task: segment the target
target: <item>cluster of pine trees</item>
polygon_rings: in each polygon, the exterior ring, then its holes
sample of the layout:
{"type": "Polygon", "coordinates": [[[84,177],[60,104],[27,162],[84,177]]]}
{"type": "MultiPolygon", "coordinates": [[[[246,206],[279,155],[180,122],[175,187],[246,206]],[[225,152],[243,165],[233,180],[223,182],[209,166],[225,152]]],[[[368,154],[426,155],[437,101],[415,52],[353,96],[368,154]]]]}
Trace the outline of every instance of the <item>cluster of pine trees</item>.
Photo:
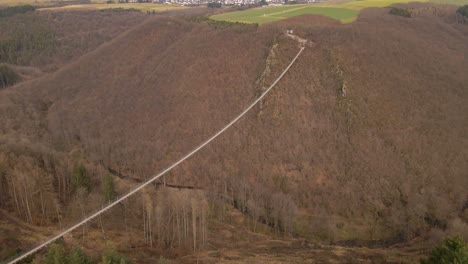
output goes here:
{"type": "Polygon", "coordinates": [[[463,16],[468,18],[468,5],[465,5],[461,7],[457,10],[457,13],[463,16]]]}
{"type": "Polygon", "coordinates": [[[468,263],[468,243],[465,242],[462,237],[458,236],[453,237],[449,237],[447,238],[433,249],[430,255],[427,259],[422,259],[420,264],[438,264],[447,263],[459,264],[468,263]]]}
{"type": "Polygon", "coordinates": [[[56,51],[57,40],[55,34],[44,18],[33,14],[21,14],[9,19],[0,19],[0,28],[2,28],[2,38],[0,41],[0,62],[27,66],[40,64],[51,58],[48,57],[56,51]]]}
{"type": "Polygon", "coordinates": [[[13,85],[16,83],[20,80],[20,77],[16,71],[12,68],[4,64],[0,64],[0,89],[5,87],[13,85]]]}
{"type": "Polygon", "coordinates": [[[127,259],[118,252],[112,244],[108,244],[101,257],[96,259],[86,254],[80,247],[75,245],[70,249],[61,241],[51,244],[46,254],[44,255],[38,255],[32,260],[31,264],[99,264],[126,264],[130,263],[127,259]]]}

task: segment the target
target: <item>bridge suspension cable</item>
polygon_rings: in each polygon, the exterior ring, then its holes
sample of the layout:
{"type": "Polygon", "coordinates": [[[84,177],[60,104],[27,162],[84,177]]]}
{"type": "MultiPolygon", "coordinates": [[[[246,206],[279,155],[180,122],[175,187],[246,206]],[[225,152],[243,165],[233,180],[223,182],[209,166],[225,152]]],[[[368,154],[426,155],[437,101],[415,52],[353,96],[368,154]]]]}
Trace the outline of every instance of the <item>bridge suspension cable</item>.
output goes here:
{"type": "Polygon", "coordinates": [[[128,198],[150,184],[158,179],[165,174],[170,171],[181,163],[189,158],[207,145],[223,133],[228,129],[248,112],[265,97],[282,78],[296,61],[303,51],[305,46],[302,46],[297,54],[286,68],[267,90],[266,90],[252,103],[241,113],[219,131],[183,157],[156,175],[152,177],[137,187],[96,212],[70,227],[69,227],[58,234],[52,237],[28,251],[22,254],[9,262],[7,263],[12,264],[24,259],[63,236],[71,232],[77,228],[95,218],[128,198]]]}

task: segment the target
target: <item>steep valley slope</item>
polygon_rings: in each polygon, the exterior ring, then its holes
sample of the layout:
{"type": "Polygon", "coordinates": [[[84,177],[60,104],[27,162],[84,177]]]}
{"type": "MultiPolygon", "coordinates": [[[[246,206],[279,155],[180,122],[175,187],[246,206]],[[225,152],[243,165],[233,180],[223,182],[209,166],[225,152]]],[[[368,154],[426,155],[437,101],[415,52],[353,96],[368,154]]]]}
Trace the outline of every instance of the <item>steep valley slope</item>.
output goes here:
{"type": "MultiPolygon", "coordinates": [[[[258,233],[281,239],[302,239],[341,246],[358,245],[381,247],[441,233],[468,235],[468,86],[468,24],[455,16],[455,9],[448,7],[436,9],[429,5],[419,5],[415,16],[408,18],[389,15],[387,9],[366,9],[355,23],[344,25],[319,16],[302,16],[262,26],[221,23],[183,17],[155,16],[55,72],[0,91],[0,205],[3,211],[33,225],[48,229],[43,234],[75,221],[105,203],[101,193],[104,175],[115,177],[117,196],[158,172],[201,143],[239,113],[276,79],[299,50],[299,43],[283,34],[289,28],[310,43],[296,63],[261,104],[213,143],[165,177],[164,182],[127,203],[132,213],[121,223],[125,209],[119,208],[106,214],[107,239],[115,238],[117,245],[139,263],[152,261],[147,255],[135,256],[130,246],[153,247],[153,237],[160,252],[202,247],[223,248],[219,238],[226,234],[224,224],[234,225],[254,236],[258,233]],[[187,206],[200,230],[208,229],[208,243],[194,231],[192,247],[165,233],[159,218],[162,211],[167,213],[168,230],[179,231],[179,212],[169,206],[187,206]],[[73,187],[74,166],[83,164],[90,173],[92,183],[87,195],[73,187]],[[120,238],[125,227],[145,234],[139,242],[135,233],[129,241],[120,238]],[[203,207],[209,216],[208,226],[204,225],[205,213],[196,216],[203,207]],[[163,184],[174,187],[165,190],[163,184]],[[242,216],[231,217],[238,211],[242,216]]],[[[89,248],[101,247],[77,238],[81,231],[73,239],[89,248]]],[[[20,248],[30,246],[34,241],[16,241],[20,248]]],[[[88,228],[98,233],[103,224],[95,223],[88,228]]],[[[335,255],[324,262],[334,263],[340,259],[335,255]]]]}

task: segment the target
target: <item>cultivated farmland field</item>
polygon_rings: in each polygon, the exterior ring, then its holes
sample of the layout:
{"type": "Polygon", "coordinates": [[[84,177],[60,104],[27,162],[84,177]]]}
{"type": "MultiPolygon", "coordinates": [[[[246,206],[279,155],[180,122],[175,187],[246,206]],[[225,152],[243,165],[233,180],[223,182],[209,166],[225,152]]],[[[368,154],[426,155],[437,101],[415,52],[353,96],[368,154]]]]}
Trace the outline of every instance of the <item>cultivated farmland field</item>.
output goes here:
{"type": "Polygon", "coordinates": [[[326,16],[340,21],[343,23],[348,23],[355,20],[362,9],[370,7],[384,7],[399,3],[420,2],[429,2],[449,4],[459,5],[468,4],[468,0],[357,0],[343,3],[326,3],[318,4],[292,5],[276,7],[263,7],[234,12],[229,12],[212,16],[211,18],[215,20],[221,20],[234,22],[255,23],[262,24],[276,21],[304,14],[314,14],[326,16]]]}
{"type": "Polygon", "coordinates": [[[54,7],[42,8],[41,10],[58,11],[62,11],[85,10],[98,10],[119,8],[126,9],[136,9],[142,11],[154,11],[158,12],[176,9],[181,9],[185,7],[177,5],[168,5],[148,3],[120,3],[118,4],[92,4],[70,5],[58,7],[54,7]]]}
{"type": "MultiPolygon", "coordinates": [[[[0,0],[0,6],[10,6],[25,5],[46,6],[60,4],[62,5],[73,0],[0,0]]],[[[91,0],[92,3],[104,3],[107,1],[105,0],[91,0]]]]}
{"type": "Polygon", "coordinates": [[[272,22],[299,15],[306,14],[316,14],[325,16],[345,22],[353,21],[356,18],[359,11],[354,9],[346,8],[332,7],[312,5],[296,5],[292,6],[272,7],[255,8],[244,11],[224,13],[210,17],[215,20],[222,20],[235,22],[254,23],[262,24],[272,22]]]}

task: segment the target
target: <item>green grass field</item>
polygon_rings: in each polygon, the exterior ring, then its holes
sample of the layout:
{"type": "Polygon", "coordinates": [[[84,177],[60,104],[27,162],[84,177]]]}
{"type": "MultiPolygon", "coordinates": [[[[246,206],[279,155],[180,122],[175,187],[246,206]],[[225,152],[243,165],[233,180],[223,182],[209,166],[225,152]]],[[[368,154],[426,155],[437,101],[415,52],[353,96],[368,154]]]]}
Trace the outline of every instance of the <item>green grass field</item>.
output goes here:
{"type": "Polygon", "coordinates": [[[253,23],[258,23],[260,24],[272,22],[299,15],[306,14],[315,14],[322,15],[345,22],[352,21],[357,15],[359,11],[354,9],[312,5],[294,5],[292,6],[270,7],[257,8],[236,12],[231,12],[215,15],[211,17],[212,19],[236,22],[253,23]]]}
{"type": "Polygon", "coordinates": [[[137,9],[141,11],[154,11],[158,12],[176,9],[186,8],[178,5],[154,4],[152,3],[117,3],[115,4],[90,4],[74,5],[70,5],[58,7],[50,7],[42,8],[39,10],[60,11],[85,10],[99,10],[115,8],[132,9],[137,9]]]}
{"type": "Polygon", "coordinates": [[[331,4],[325,3],[317,4],[293,5],[274,7],[262,7],[234,12],[228,12],[212,16],[211,18],[215,20],[221,20],[234,22],[255,23],[262,24],[272,22],[299,15],[306,14],[314,14],[326,16],[340,21],[343,23],[348,23],[355,20],[362,9],[370,7],[385,7],[397,3],[420,2],[429,2],[461,5],[468,4],[468,0],[357,0],[348,2],[331,4]]]}

